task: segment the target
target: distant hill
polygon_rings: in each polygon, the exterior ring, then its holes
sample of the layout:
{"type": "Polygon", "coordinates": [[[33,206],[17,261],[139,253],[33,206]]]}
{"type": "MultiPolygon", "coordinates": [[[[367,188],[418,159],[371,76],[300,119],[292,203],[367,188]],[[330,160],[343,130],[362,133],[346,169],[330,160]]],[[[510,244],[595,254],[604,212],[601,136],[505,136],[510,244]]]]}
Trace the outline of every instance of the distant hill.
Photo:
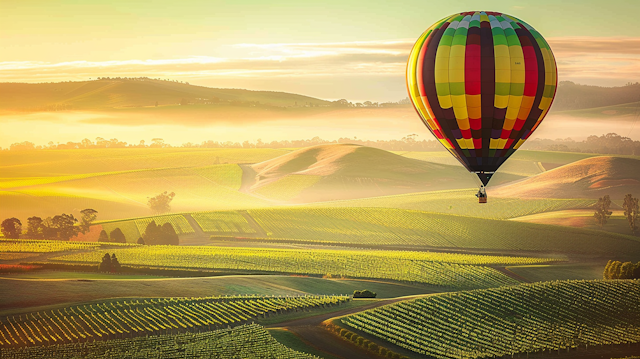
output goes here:
{"type": "Polygon", "coordinates": [[[516,183],[510,184],[496,188],[491,191],[490,196],[525,198],[598,198],[608,194],[614,200],[621,200],[628,192],[636,196],[640,196],[640,160],[628,158],[603,156],[583,159],[522,180],[516,183]]]}
{"type": "Polygon", "coordinates": [[[90,81],[30,84],[24,83],[0,83],[0,110],[44,111],[70,109],[79,110],[99,110],[115,108],[140,107],[152,107],[157,102],[159,106],[180,104],[184,100],[191,104],[235,104],[276,106],[280,107],[313,105],[318,106],[327,105],[331,102],[292,93],[265,91],[253,91],[241,89],[222,89],[191,85],[177,82],[147,79],[105,79],[90,81]]]}
{"type": "Polygon", "coordinates": [[[408,158],[375,148],[349,144],[334,144],[308,147],[250,166],[255,173],[255,180],[246,186],[244,190],[273,199],[304,202],[366,197],[431,190],[436,190],[474,186],[473,180],[462,167],[427,162],[408,158]]]}
{"type": "MultiPolygon", "coordinates": [[[[157,101],[159,106],[178,105],[185,99],[189,104],[209,105],[232,105],[249,107],[262,106],[289,107],[320,106],[329,106],[331,102],[307,96],[291,93],[267,91],[254,91],[242,89],[225,89],[191,85],[186,83],[150,79],[146,78],[130,79],[119,78],[88,81],[32,84],[22,83],[0,83],[0,111],[50,111],[70,109],[77,110],[97,110],[154,107],[157,101]]],[[[563,111],[589,109],[631,103],[640,101],[640,83],[619,87],[601,87],[576,84],[572,82],[564,81],[559,84],[552,111],[563,111]]],[[[217,107],[211,106],[210,110],[215,111],[217,107]]]]}
{"type": "Polygon", "coordinates": [[[616,87],[602,87],[577,84],[569,81],[564,81],[559,83],[555,100],[552,107],[553,111],[562,111],[586,109],[603,107],[631,103],[640,101],[640,83],[631,84],[626,86],[616,87]]]}

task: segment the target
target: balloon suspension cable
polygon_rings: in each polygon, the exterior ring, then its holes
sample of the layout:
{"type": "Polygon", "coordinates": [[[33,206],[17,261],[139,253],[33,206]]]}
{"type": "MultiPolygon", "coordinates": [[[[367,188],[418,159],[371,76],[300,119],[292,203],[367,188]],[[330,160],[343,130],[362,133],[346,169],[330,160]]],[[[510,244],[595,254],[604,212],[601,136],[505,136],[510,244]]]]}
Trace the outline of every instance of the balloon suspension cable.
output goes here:
{"type": "MultiPolygon", "coordinates": [[[[478,191],[475,195],[478,199],[480,204],[481,203],[487,203],[487,197],[485,183],[479,178],[478,173],[479,172],[471,172],[476,182],[479,186],[479,190],[478,191]]],[[[494,173],[492,172],[490,173],[489,174],[489,178],[494,173]]]]}

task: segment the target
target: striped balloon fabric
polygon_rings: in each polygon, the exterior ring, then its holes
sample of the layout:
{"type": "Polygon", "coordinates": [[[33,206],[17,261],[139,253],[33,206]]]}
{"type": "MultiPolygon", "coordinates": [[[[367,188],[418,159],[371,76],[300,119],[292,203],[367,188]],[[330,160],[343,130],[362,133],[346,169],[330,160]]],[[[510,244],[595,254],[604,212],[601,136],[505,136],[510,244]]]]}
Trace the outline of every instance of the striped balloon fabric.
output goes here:
{"type": "Polygon", "coordinates": [[[476,173],[485,186],[498,168],[536,129],[548,111],[556,92],[557,74],[555,59],[547,42],[535,29],[520,19],[503,13],[478,11],[459,13],[440,20],[423,33],[413,47],[407,65],[407,84],[411,100],[424,123],[442,144],[471,172],[476,173]]]}

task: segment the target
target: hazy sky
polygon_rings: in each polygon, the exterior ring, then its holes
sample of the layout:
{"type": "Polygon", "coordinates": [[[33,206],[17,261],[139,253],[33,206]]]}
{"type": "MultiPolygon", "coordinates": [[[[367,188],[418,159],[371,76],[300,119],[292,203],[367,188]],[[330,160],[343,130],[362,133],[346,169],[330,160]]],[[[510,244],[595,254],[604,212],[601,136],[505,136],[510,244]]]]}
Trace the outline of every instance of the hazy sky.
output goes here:
{"type": "Polygon", "coordinates": [[[143,76],[175,79],[206,86],[275,90],[299,93],[327,99],[373,100],[377,101],[398,100],[407,96],[403,75],[408,51],[413,42],[426,28],[439,19],[455,12],[473,10],[489,10],[505,12],[521,18],[536,28],[548,39],[557,58],[561,80],[608,86],[640,81],[640,25],[637,20],[640,4],[638,0],[488,1],[388,1],[366,0],[197,1],[43,0],[0,0],[0,82],[33,82],[81,80],[103,76],[143,76]]]}

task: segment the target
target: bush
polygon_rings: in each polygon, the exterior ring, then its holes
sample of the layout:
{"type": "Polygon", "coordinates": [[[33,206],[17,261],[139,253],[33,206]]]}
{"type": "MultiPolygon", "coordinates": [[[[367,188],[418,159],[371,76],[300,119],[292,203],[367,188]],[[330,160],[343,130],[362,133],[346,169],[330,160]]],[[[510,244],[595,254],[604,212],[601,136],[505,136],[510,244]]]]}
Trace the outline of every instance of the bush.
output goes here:
{"type": "Polygon", "coordinates": [[[377,294],[378,293],[373,292],[369,290],[364,290],[358,291],[360,290],[355,290],[353,294],[353,298],[375,298],[377,294]]]}

